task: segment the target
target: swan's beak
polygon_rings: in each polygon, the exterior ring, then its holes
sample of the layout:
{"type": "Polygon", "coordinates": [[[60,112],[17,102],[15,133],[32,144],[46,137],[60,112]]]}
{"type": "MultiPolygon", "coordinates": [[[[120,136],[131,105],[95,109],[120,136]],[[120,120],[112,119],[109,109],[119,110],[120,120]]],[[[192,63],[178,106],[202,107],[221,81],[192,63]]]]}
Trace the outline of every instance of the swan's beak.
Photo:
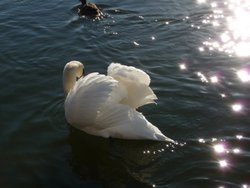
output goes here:
{"type": "Polygon", "coordinates": [[[77,82],[80,78],[84,77],[85,73],[85,69],[83,67],[82,74],[81,76],[76,78],[77,82]]]}
{"type": "Polygon", "coordinates": [[[84,77],[85,73],[85,69],[83,67],[82,72],[82,74],[79,78],[79,79],[83,77],[84,77]]]}
{"type": "Polygon", "coordinates": [[[81,77],[84,77],[85,73],[85,69],[83,68],[81,77]]]}

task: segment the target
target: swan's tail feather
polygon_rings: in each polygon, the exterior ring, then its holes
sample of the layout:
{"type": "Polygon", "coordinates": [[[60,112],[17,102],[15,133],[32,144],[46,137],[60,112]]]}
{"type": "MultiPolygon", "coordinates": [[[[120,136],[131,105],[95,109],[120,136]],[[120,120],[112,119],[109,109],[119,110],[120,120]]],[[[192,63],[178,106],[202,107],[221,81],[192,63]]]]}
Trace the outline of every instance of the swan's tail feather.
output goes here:
{"type": "Polygon", "coordinates": [[[155,137],[156,137],[158,141],[163,141],[170,142],[174,143],[175,141],[169,138],[164,135],[160,134],[156,134],[155,137]]]}
{"type": "Polygon", "coordinates": [[[146,139],[160,141],[165,141],[174,142],[167,137],[156,127],[149,122],[142,114],[138,112],[134,109],[132,109],[128,106],[120,104],[113,104],[108,106],[104,106],[105,110],[101,110],[97,118],[96,123],[100,129],[98,130],[100,134],[105,135],[105,137],[112,137],[124,139],[146,139]]]}

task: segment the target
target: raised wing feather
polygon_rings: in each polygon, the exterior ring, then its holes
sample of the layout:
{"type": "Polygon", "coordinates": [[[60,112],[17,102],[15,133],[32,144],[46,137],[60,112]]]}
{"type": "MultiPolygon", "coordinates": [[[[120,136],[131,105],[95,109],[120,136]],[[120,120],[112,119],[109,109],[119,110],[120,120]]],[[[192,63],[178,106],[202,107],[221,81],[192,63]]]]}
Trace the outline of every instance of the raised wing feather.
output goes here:
{"type": "Polygon", "coordinates": [[[152,90],[149,86],[150,82],[150,77],[143,71],[139,69],[133,67],[122,65],[118,63],[113,63],[109,65],[108,70],[108,75],[111,76],[118,81],[127,90],[127,96],[120,103],[128,105],[133,108],[137,108],[143,105],[150,103],[154,103],[154,102],[157,98],[153,91],[152,90]]]}
{"type": "Polygon", "coordinates": [[[143,71],[134,67],[130,66],[120,65],[122,64],[116,63],[111,63],[108,68],[108,75],[114,77],[122,77],[127,79],[128,80],[133,81],[137,83],[145,84],[145,85],[149,86],[150,82],[150,78],[148,74],[147,74],[143,71]]]}

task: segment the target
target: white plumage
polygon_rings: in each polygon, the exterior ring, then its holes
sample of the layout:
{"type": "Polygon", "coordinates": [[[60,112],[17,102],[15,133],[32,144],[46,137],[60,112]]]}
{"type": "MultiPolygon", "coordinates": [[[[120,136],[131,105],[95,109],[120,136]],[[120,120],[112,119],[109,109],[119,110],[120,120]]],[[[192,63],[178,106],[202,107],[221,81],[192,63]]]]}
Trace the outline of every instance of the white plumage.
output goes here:
{"type": "Polygon", "coordinates": [[[83,65],[77,61],[71,61],[65,65],[63,77],[65,94],[67,95],[65,102],[65,115],[68,123],[77,128],[90,134],[107,138],[109,137],[125,139],[144,139],[164,141],[173,141],[162,134],[160,130],[149,122],[140,112],[136,111],[137,108],[146,104],[153,103],[157,97],[149,86],[150,82],[150,78],[146,73],[139,69],[129,66],[122,65],[118,63],[109,64],[107,76],[99,73],[91,73],[83,77],[79,78],[82,74],[83,65]]]}

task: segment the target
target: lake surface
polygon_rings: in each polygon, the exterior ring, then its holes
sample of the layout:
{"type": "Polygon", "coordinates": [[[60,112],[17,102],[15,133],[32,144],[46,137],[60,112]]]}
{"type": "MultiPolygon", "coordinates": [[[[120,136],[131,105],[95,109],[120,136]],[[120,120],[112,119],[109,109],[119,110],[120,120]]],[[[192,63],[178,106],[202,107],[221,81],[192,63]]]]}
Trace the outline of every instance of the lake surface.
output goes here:
{"type": "Polygon", "coordinates": [[[77,16],[78,1],[20,0],[0,0],[0,72],[1,76],[0,83],[0,187],[5,188],[33,187],[40,188],[81,188],[126,188],[151,187],[168,188],[199,187],[218,188],[246,188],[250,187],[250,70],[250,2],[246,0],[181,0],[160,0],[156,1],[142,0],[127,0],[123,1],[113,0],[93,0],[103,10],[103,19],[94,20],[77,16]],[[159,99],[156,105],[148,105],[139,109],[146,117],[166,135],[178,143],[173,144],[145,141],[106,139],[88,135],[72,128],[67,123],[64,116],[64,97],[62,87],[62,69],[69,60],[78,60],[84,62],[87,74],[94,71],[106,73],[107,66],[112,62],[117,62],[142,69],[150,75],[152,87],[159,99]]]}

